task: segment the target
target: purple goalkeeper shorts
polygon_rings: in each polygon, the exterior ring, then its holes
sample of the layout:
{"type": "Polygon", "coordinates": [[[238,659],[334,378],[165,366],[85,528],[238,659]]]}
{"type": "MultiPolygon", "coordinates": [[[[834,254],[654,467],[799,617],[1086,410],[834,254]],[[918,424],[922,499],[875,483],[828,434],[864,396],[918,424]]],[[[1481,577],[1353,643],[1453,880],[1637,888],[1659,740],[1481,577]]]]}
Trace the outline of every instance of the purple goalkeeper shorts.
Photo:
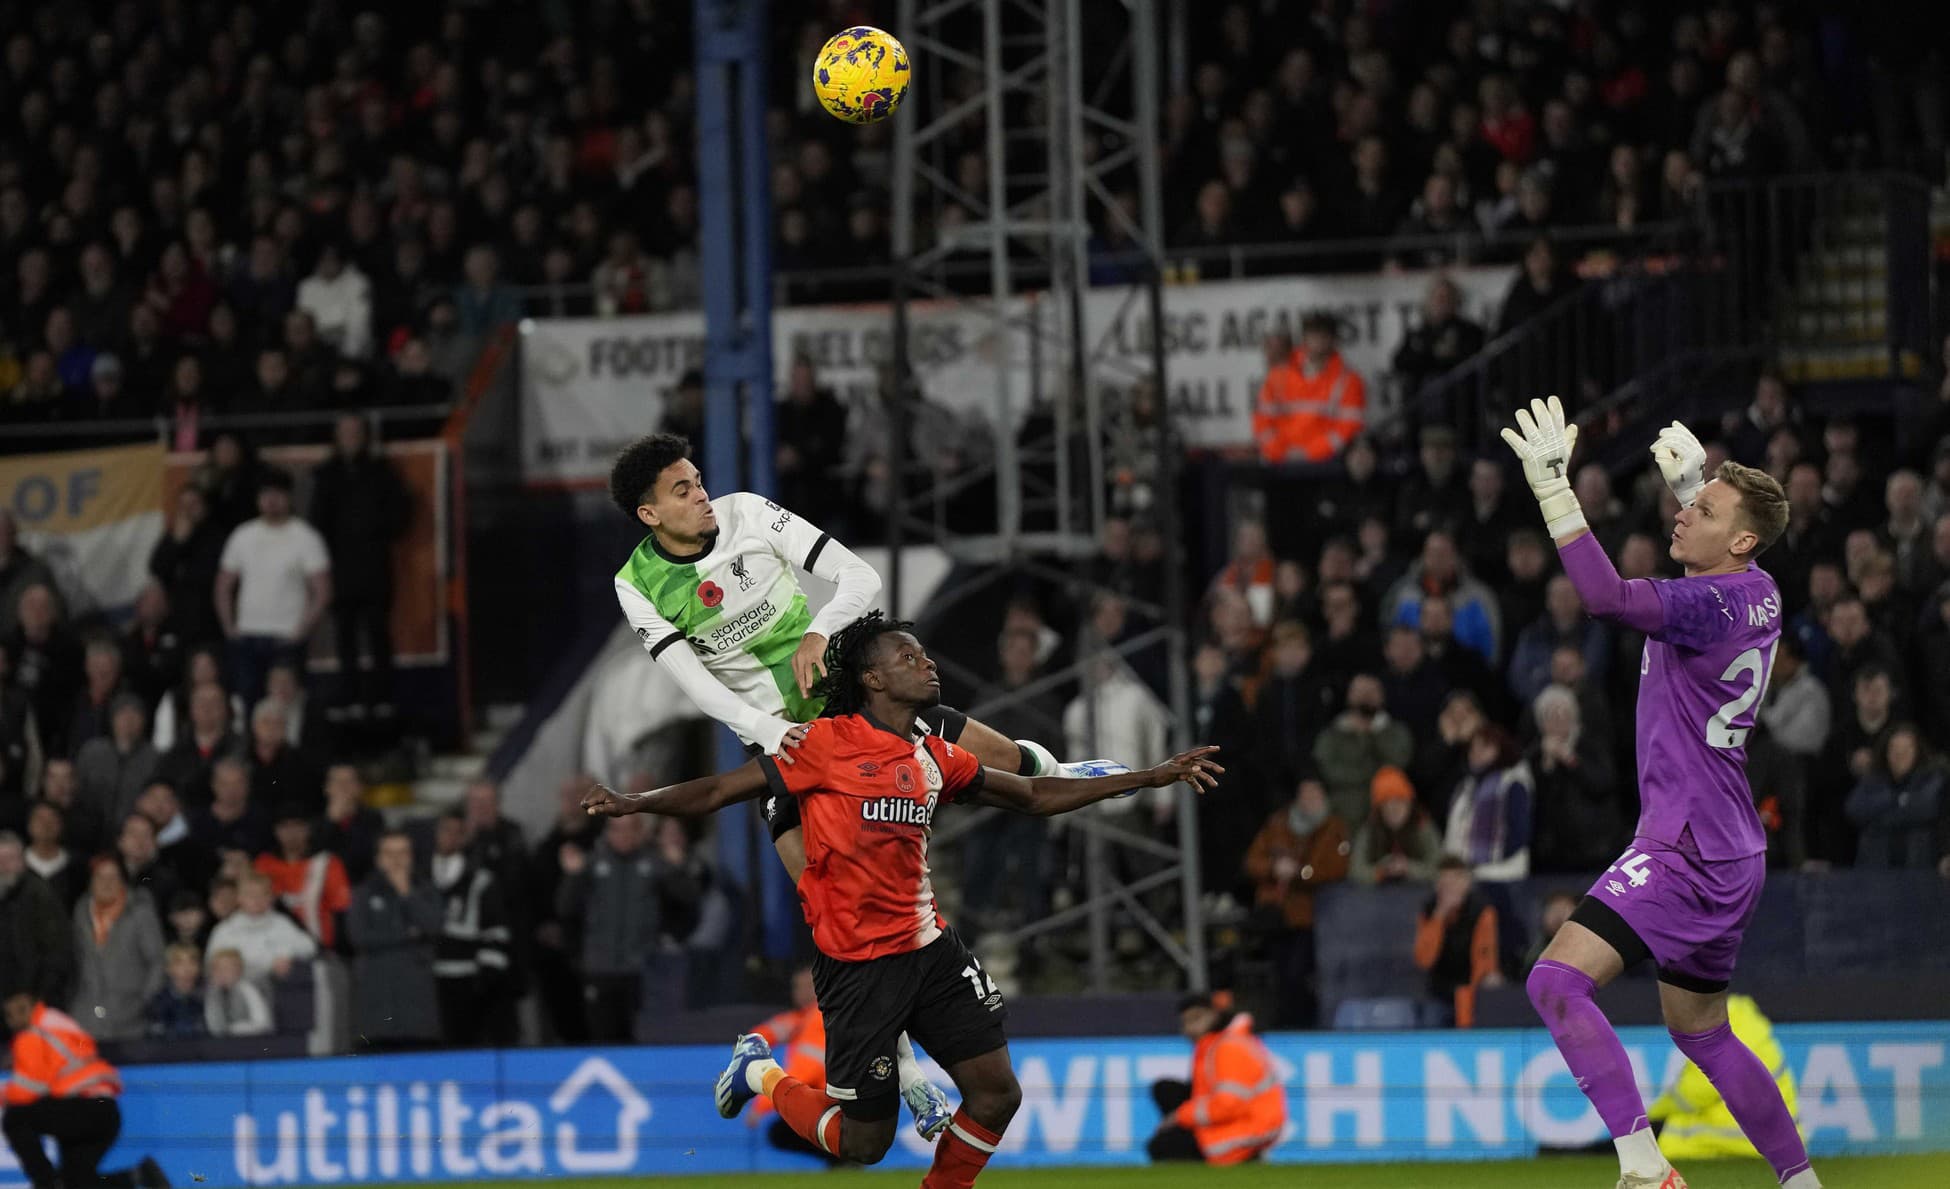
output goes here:
{"type": "Polygon", "coordinates": [[[1613,910],[1631,928],[1659,966],[1663,980],[1685,989],[1709,992],[1721,989],[1730,982],[1746,927],[1756,911],[1765,882],[1766,855],[1712,862],[1656,842],[1637,839],[1590,889],[1589,895],[1613,910]]]}

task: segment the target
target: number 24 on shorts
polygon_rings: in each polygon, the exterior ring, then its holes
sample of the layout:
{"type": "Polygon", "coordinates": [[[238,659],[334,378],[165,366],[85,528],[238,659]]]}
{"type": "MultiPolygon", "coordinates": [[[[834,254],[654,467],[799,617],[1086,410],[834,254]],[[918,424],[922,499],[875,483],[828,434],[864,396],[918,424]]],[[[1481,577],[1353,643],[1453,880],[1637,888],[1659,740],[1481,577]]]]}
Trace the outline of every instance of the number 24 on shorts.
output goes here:
{"type": "MultiPolygon", "coordinates": [[[[1649,880],[1651,856],[1628,847],[1618,863],[1608,868],[1608,873],[1622,873],[1626,875],[1631,888],[1643,887],[1649,880]]],[[[1626,887],[1613,879],[1607,886],[1607,890],[1615,897],[1624,894],[1626,887]]]]}

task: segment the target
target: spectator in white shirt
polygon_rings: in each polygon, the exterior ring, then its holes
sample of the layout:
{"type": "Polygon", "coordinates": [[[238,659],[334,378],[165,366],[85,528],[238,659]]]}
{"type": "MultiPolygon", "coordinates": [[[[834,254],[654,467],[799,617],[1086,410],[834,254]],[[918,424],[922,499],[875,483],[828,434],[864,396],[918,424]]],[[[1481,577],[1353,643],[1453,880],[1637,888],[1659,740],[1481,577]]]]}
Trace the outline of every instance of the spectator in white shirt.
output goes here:
{"type": "MultiPolygon", "coordinates": [[[[1153,693],[1118,655],[1106,649],[1089,661],[1091,678],[1084,690],[1067,705],[1062,718],[1068,755],[1141,755],[1162,754],[1169,726],[1164,708],[1153,693]]],[[[1149,803],[1156,818],[1162,820],[1174,803],[1168,790],[1159,790],[1143,796],[1102,802],[1096,811],[1107,816],[1122,816],[1133,812],[1142,800],[1149,803]]]]}
{"type": "Polygon", "coordinates": [[[280,661],[302,666],[307,643],[331,600],[330,560],[324,540],[314,528],[292,514],[292,485],[289,475],[270,470],[261,482],[257,497],[259,516],[240,525],[230,536],[223,549],[216,586],[217,614],[228,639],[234,691],[250,705],[264,696],[268,670],[280,661]]]}
{"type": "Polygon", "coordinates": [[[1758,717],[1776,743],[1799,759],[1811,761],[1820,756],[1831,733],[1832,709],[1828,690],[1807,664],[1804,645],[1794,632],[1783,632],[1781,638],[1766,699],[1758,717]]]}
{"type": "Polygon", "coordinates": [[[264,993],[245,978],[242,956],[235,948],[213,950],[208,959],[208,983],[204,998],[206,1028],[212,1036],[257,1036],[270,1034],[274,1029],[272,1010],[264,993]]]}
{"type": "Polygon", "coordinates": [[[353,359],[364,359],[371,349],[371,284],[355,264],[347,262],[338,244],[327,243],[320,250],[313,273],[300,283],[297,290],[296,306],[311,315],[319,337],[336,348],[343,356],[353,359]]]}
{"type": "Polygon", "coordinates": [[[274,894],[271,880],[253,870],[238,880],[238,910],[213,928],[207,949],[212,953],[234,948],[242,959],[244,976],[261,985],[274,978],[288,977],[297,962],[308,961],[319,953],[315,939],[294,921],[273,908],[274,894]]]}

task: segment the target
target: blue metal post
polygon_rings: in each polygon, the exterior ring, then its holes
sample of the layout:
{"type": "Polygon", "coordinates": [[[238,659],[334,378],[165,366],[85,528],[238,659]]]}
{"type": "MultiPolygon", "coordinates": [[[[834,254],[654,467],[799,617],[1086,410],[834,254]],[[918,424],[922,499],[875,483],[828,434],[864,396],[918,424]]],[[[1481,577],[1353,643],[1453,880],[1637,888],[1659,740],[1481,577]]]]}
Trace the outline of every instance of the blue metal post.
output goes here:
{"type": "MultiPolygon", "coordinates": [[[[704,477],[708,488],[720,492],[748,490],[774,495],[769,162],[765,137],[768,0],[695,0],[700,237],[699,252],[706,320],[704,477]]],[[[758,897],[749,908],[763,924],[762,952],[774,958],[789,957],[800,917],[797,901],[753,804],[719,815],[719,862],[729,877],[758,897]]],[[[743,752],[729,732],[721,732],[717,763],[728,769],[744,762],[743,752]]]]}

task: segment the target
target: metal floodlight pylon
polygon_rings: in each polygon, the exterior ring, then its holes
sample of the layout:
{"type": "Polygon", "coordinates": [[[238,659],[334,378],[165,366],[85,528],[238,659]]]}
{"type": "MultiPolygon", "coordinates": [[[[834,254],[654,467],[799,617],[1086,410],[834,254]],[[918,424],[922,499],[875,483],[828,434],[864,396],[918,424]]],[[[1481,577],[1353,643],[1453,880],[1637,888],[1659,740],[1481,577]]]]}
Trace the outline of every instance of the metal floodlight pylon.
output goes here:
{"type": "MultiPolygon", "coordinates": [[[[979,536],[947,532],[938,492],[909,500],[896,482],[889,518],[891,594],[898,605],[901,547],[918,536],[965,561],[997,564],[1002,574],[1038,570],[1037,558],[1094,556],[1107,513],[1105,387],[1151,384],[1161,401],[1166,390],[1162,307],[1163,243],[1158,131],[1161,93],[1157,0],[1088,0],[1063,0],[900,0],[897,29],[915,69],[914,89],[895,130],[893,215],[895,383],[906,384],[908,305],[915,298],[957,303],[987,325],[993,374],[995,530],[979,536]],[[1136,283],[1092,292],[1093,226],[1115,232],[1115,265],[1136,283]],[[1112,327],[1136,310],[1151,325],[1149,351],[1134,358],[1118,354],[1112,327]],[[984,164],[981,185],[964,184],[954,152],[978,144],[984,164]],[[1017,431],[1031,404],[1047,410],[1050,432],[1033,442],[1017,431]],[[952,262],[971,257],[986,263],[986,285],[957,284],[952,262]]],[[[1087,920],[1093,987],[1108,988],[1111,914],[1123,912],[1202,989],[1207,985],[1195,794],[1181,786],[1177,794],[1177,843],[1164,844],[1085,813],[1074,822],[1086,837],[1087,895],[1076,906],[1015,931],[1017,940],[1087,920]],[[1182,938],[1142,897],[1175,882],[1180,889],[1182,938]],[[1132,880],[1120,878],[1110,858],[1113,849],[1147,855],[1168,865],[1132,880]]],[[[1139,640],[1167,648],[1174,747],[1191,742],[1184,585],[1174,558],[1155,631],[1139,640]]],[[[1177,547],[1176,444],[1168,429],[1158,435],[1155,511],[1169,551],[1177,547]]],[[[1096,690],[1093,661],[1102,651],[1044,679],[1051,688],[1080,677],[1087,696],[1096,690]]],[[[903,400],[890,401],[893,441],[905,442],[903,400]]],[[[967,680],[973,672],[949,656],[943,667],[967,680]]],[[[947,842],[975,823],[966,819],[938,836],[947,842]]],[[[1088,696],[1091,743],[1098,737],[1094,696],[1088,696]]],[[[1061,572],[1063,582],[1088,587],[1075,573],[1061,572]]]]}

